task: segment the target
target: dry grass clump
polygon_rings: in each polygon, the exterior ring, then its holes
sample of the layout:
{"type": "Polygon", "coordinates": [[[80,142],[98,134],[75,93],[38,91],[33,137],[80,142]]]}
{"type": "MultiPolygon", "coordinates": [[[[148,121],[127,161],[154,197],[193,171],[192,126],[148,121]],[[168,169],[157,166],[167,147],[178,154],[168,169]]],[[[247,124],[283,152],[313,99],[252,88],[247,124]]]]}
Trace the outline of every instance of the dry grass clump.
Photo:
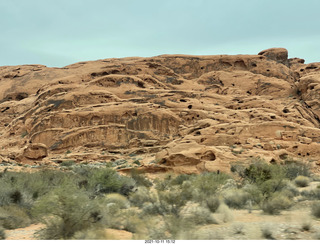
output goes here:
{"type": "Polygon", "coordinates": [[[278,194],[275,194],[272,198],[265,201],[262,205],[262,209],[264,213],[272,215],[278,214],[283,210],[290,208],[292,206],[293,202],[286,196],[278,194]]]}
{"type": "Polygon", "coordinates": [[[301,176],[301,175],[297,177],[296,177],[294,181],[297,186],[300,187],[305,187],[309,185],[310,181],[311,180],[307,177],[305,176],[301,176]]]}
{"type": "Polygon", "coordinates": [[[6,229],[13,229],[22,228],[27,226],[31,224],[31,220],[30,217],[25,210],[21,208],[17,205],[11,205],[9,206],[4,206],[0,208],[0,225],[1,225],[6,229]]]}
{"type": "Polygon", "coordinates": [[[316,217],[316,218],[320,218],[320,201],[318,201],[314,203],[313,204],[311,208],[311,211],[312,215],[316,217]]]}
{"type": "Polygon", "coordinates": [[[245,208],[247,204],[247,203],[251,198],[250,194],[242,190],[236,189],[235,190],[231,190],[227,191],[224,195],[224,201],[230,208],[241,209],[245,208]]]}

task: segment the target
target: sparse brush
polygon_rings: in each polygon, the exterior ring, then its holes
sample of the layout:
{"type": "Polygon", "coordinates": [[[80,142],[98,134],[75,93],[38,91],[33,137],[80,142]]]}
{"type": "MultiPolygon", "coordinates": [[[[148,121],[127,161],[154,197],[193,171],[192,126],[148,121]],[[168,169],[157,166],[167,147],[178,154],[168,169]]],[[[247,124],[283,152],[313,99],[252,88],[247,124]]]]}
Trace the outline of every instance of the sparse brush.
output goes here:
{"type": "Polygon", "coordinates": [[[303,220],[303,221],[301,225],[301,230],[304,231],[310,231],[312,226],[312,224],[310,220],[303,220]]]}
{"type": "Polygon", "coordinates": [[[244,235],[245,234],[244,229],[244,224],[240,223],[236,223],[232,226],[233,228],[234,234],[240,234],[244,235]]]}
{"type": "Polygon", "coordinates": [[[99,229],[101,228],[95,229],[95,228],[93,229],[89,229],[81,231],[76,232],[72,239],[75,240],[108,240],[113,237],[108,235],[105,229],[99,229]]]}
{"type": "Polygon", "coordinates": [[[138,187],[139,186],[151,187],[153,184],[152,182],[136,170],[134,169],[131,170],[131,175],[130,175],[132,179],[134,179],[138,187]]]}
{"type": "Polygon", "coordinates": [[[123,229],[130,232],[135,233],[140,233],[146,231],[145,228],[145,222],[141,219],[136,211],[131,209],[123,212],[122,216],[123,220],[123,229]]]}
{"type": "Polygon", "coordinates": [[[225,222],[225,223],[233,220],[233,216],[232,212],[226,204],[223,203],[222,202],[216,212],[216,214],[217,212],[219,217],[220,215],[220,219],[224,222],[225,222]]]}
{"type": "Polygon", "coordinates": [[[126,196],[130,194],[133,190],[135,187],[135,182],[132,178],[124,176],[119,175],[116,171],[110,168],[105,168],[103,169],[93,169],[88,172],[88,188],[90,188],[96,195],[108,193],[114,193],[116,192],[126,196]]]}
{"type": "Polygon", "coordinates": [[[305,187],[309,185],[310,181],[311,180],[307,177],[303,176],[299,176],[297,177],[296,177],[294,181],[297,186],[300,187],[305,187]]]}
{"type": "Polygon", "coordinates": [[[316,240],[320,240],[320,231],[319,231],[314,234],[314,238],[312,239],[316,240]]]}
{"type": "Polygon", "coordinates": [[[241,209],[245,207],[246,207],[248,200],[250,200],[250,196],[249,193],[242,191],[244,190],[240,190],[236,189],[238,190],[231,190],[224,193],[224,201],[229,207],[237,209],[241,209]]]}
{"type": "Polygon", "coordinates": [[[312,208],[311,206],[311,211],[312,215],[316,217],[316,218],[320,218],[320,201],[313,203],[312,208]]]}
{"type": "Polygon", "coordinates": [[[188,202],[181,210],[179,214],[185,224],[188,225],[193,224],[191,225],[196,225],[213,224],[218,222],[213,218],[208,208],[202,206],[196,203],[188,202]]]}
{"type": "Polygon", "coordinates": [[[309,190],[305,190],[301,192],[301,196],[305,197],[306,199],[319,200],[320,200],[320,189],[316,188],[316,189],[309,190]]]}
{"type": "Polygon", "coordinates": [[[205,203],[208,208],[212,213],[216,212],[220,205],[220,201],[218,197],[214,196],[209,196],[205,201],[205,203]]]}
{"type": "Polygon", "coordinates": [[[31,220],[29,215],[27,214],[25,210],[21,208],[17,205],[12,205],[8,206],[4,206],[0,208],[0,224],[6,229],[15,229],[25,227],[31,224],[31,220]]]}
{"type": "Polygon", "coordinates": [[[0,240],[5,240],[6,238],[5,230],[1,225],[0,227],[0,240]]]}
{"type": "Polygon", "coordinates": [[[291,180],[295,179],[298,176],[305,176],[309,177],[310,175],[310,165],[307,164],[302,162],[288,159],[284,161],[284,165],[283,167],[285,170],[286,174],[286,178],[290,179],[291,180]]]}
{"type": "Polygon", "coordinates": [[[144,203],[149,202],[153,203],[153,202],[157,201],[156,195],[152,193],[148,188],[144,187],[138,187],[136,192],[132,193],[129,198],[130,202],[134,205],[141,208],[144,204],[144,203]]]}
{"type": "Polygon", "coordinates": [[[199,230],[191,230],[193,231],[187,230],[183,231],[179,232],[179,233],[176,238],[178,240],[223,240],[224,238],[220,231],[209,229],[201,229],[199,230]]]}
{"type": "Polygon", "coordinates": [[[37,216],[40,221],[46,224],[46,228],[39,233],[41,239],[49,240],[70,239],[77,232],[90,228],[93,223],[100,221],[101,217],[99,217],[99,207],[96,201],[90,200],[87,194],[83,191],[78,189],[73,185],[63,184],[52,191],[37,201],[33,210],[34,216],[37,216]]]}
{"type": "Polygon", "coordinates": [[[117,193],[110,193],[112,194],[108,194],[105,196],[105,200],[106,204],[113,203],[114,203],[121,209],[125,209],[130,207],[130,203],[128,199],[124,196],[117,193]]]}
{"type": "Polygon", "coordinates": [[[287,197],[279,194],[275,194],[272,198],[265,201],[262,205],[262,209],[264,213],[272,215],[279,214],[281,210],[284,210],[290,208],[292,205],[292,201],[287,197]]]}
{"type": "Polygon", "coordinates": [[[267,224],[265,226],[264,224],[261,228],[262,236],[267,239],[269,240],[273,240],[275,239],[273,235],[273,229],[271,225],[267,224]]]}

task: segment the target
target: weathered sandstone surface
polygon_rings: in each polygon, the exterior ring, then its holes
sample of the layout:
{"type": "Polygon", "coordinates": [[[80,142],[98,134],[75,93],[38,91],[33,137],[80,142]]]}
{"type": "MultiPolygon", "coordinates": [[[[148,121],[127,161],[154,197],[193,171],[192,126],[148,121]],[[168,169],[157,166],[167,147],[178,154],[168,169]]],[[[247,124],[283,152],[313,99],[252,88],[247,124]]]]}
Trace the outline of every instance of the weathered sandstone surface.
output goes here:
{"type": "Polygon", "coordinates": [[[81,62],[61,68],[50,68],[40,65],[4,66],[0,68],[0,157],[4,160],[16,161],[20,163],[51,163],[68,158],[77,161],[113,161],[139,159],[142,168],[148,172],[173,171],[180,173],[194,173],[204,171],[230,171],[230,163],[259,156],[271,162],[278,162],[288,157],[300,157],[312,163],[316,172],[320,161],[320,63],[304,64],[304,59],[294,58],[288,59],[288,51],[282,47],[262,51],[257,55],[222,55],[206,56],[164,55],[148,58],[138,57],[81,62]]]}

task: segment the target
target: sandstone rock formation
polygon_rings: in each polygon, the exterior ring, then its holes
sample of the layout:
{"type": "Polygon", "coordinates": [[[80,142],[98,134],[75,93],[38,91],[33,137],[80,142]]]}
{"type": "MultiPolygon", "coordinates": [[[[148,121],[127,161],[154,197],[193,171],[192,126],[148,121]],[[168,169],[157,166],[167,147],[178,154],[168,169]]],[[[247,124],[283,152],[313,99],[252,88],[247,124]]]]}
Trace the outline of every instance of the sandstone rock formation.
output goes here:
{"type": "Polygon", "coordinates": [[[320,154],[320,106],[319,102],[320,78],[320,63],[304,64],[304,59],[294,58],[288,59],[288,51],[283,48],[273,48],[262,51],[257,55],[218,55],[210,56],[164,55],[148,58],[138,57],[81,62],[61,68],[50,68],[40,65],[5,66],[0,68],[0,158],[27,163],[48,163],[66,158],[71,158],[76,161],[115,161],[123,159],[129,161],[134,155],[138,155],[142,168],[148,172],[173,171],[181,173],[192,173],[204,171],[230,171],[230,163],[253,157],[260,156],[277,163],[287,157],[303,157],[317,165],[320,154]]]}

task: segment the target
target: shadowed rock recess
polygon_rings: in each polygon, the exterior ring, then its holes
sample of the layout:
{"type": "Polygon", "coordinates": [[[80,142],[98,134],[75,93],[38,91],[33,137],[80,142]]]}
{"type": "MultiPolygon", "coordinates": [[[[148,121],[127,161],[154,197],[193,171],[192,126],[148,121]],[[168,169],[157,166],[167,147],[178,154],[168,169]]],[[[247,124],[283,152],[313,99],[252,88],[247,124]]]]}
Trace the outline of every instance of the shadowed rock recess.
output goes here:
{"type": "MultiPolygon", "coordinates": [[[[283,48],[273,48],[259,52],[259,55],[218,55],[210,56],[164,55],[148,58],[137,57],[81,62],[61,68],[51,68],[41,65],[0,66],[0,158],[4,161],[15,161],[22,164],[48,164],[68,158],[76,162],[107,161],[116,162],[120,159],[128,160],[134,156],[140,162],[133,165],[148,172],[160,172],[173,171],[179,173],[196,173],[204,171],[230,171],[230,163],[259,156],[270,162],[277,162],[287,158],[303,158],[312,163],[315,171],[319,171],[320,145],[320,63],[304,64],[304,59],[294,58],[288,59],[288,51],[283,48]]],[[[129,169],[130,165],[121,169],[129,169]]]]}

